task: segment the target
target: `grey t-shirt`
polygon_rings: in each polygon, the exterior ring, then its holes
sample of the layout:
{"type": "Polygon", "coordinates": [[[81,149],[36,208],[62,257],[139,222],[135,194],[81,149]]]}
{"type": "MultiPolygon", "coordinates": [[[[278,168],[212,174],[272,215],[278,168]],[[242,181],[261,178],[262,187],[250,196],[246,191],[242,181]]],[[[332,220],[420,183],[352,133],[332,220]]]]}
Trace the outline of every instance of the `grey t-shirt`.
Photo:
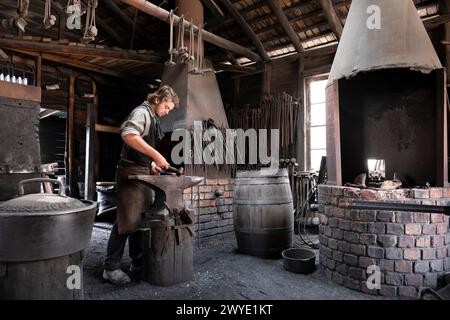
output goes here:
{"type": "Polygon", "coordinates": [[[136,134],[141,136],[144,134],[146,126],[149,126],[147,131],[148,133],[150,129],[151,123],[147,124],[145,119],[149,117],[145,115],[147,109],[150,116],[154,118],[156,117],[153,111],[148,102],[145,102],[142,104],[148,107],[146,109],[138,107],[133,110],[128,118],[122,123],[121,128],[121,136],[123,137],[129,134],[136,134]]]}

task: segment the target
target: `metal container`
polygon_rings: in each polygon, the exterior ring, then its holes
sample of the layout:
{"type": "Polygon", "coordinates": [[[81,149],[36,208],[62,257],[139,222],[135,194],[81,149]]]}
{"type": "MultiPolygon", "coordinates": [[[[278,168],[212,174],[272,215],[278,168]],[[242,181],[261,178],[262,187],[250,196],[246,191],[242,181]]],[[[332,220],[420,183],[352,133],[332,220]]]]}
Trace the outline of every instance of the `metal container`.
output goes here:
{"type": "Polygon", "coordinates": [[[294,273],[307,274],[314,272],[315,265],[316,255],[314,251],[308,249],[298,248],[291,248],[283,251],[282,254],[283,264],[286,270],[294,273]]]}
{"type": "Polygon", "coordinates": [[[83,297],[82,288],[74,289],[68,288],[66,281],[70,275],[70,270],[82,270],[82,252],[89,244],[91,238],[97,203],[92,201],[74,199],[64,196],[62,184],[58,180],[44,179],[29,179],[19,183],[19,197],[4,203],[0,207],[0,298],[11,299],[79,299],[83,297]],[[59,194],[34,194],[24,195],[23,185],[31,182],[51,182],[59,184],[59,194]]]}

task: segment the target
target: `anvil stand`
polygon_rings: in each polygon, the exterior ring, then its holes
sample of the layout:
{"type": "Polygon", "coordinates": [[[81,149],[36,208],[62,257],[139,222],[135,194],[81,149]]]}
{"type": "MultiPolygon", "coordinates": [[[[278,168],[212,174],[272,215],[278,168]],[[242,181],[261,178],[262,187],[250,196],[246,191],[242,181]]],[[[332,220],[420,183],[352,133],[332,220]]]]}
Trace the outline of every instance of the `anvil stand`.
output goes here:
{"type": "Polygon", "coordinates": [[[151,188],[155,191],[155,200],[152,206],[143,212],[143,219],[140,230],[143,231],[143,279],[151,284],[161,286],[168,286],[193,279],[193,254],[192,239],[194,235],[192,222],[194,214],[194,210],[188,207],[183,198],[184,189],[194,186],[203,181],[203,177],[179,176],[136,175],[128,178],[132,180],[136,180],[151,188]]]}

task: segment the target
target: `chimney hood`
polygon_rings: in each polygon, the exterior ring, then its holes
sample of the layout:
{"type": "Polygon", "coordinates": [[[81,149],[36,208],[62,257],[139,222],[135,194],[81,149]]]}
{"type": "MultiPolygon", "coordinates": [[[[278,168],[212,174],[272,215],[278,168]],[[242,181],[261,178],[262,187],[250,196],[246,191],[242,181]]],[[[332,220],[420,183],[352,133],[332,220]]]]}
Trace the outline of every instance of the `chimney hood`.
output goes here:
{"type": "Polygon", "coordinates": [[[171,132],[176,129],[183,128],[188,129],[192,127],[195,121],[203,121],[212,118],[215,122],[217,126],[228,128],[228,123],[216,77],[211,63],[206,61],[207,67],[211,70],[200,73],[194,73],[190,71],[191,67],[187,64],[180,63],[174,66],[165,68],[162,78],[162,85],[170,85],[178,94],[180,101],[179,108],[174,110],[165,117],[161,119],[161,126],[164,132],[171,132]]]}
{"type": "Polygon", "coordinates": [[[394,68],[407,68],[428,73],[437,69],[442,69],[442,66],[420,17],[412,0],[358,0],[352,2],[350,9],[332,67],[328,82],[328,86],[335,81],[344,78],[349,78],[361,72],[394,68]],[[378,12],[380,21],[380,29],[370,29],[367,24],[377,17],[378,12]],[[373,11],[373,8],[379,8],[379,12],[373,11]]]}

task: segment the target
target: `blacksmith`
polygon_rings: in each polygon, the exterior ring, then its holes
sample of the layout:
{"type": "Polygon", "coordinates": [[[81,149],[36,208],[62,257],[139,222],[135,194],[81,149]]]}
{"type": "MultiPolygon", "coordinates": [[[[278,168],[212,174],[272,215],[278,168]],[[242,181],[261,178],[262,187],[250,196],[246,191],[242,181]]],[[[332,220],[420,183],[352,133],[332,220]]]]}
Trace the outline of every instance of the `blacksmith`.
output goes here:
{"type": "Polygon", "coordinates": [[[164,135],[160,127],[159,118],[163,117],[179,105],[179,98],[173,89],[168,86],[162,86],[155,93],[151,94],[143,104],[135,108],[121,127],[121,135],[124,143],[119,164],[116,173],[117,199],[117,219],[112,229],[108,244],[104,267],[103,278],[115,284],[125,284],[131,281],[129,275],[120,269],[121,262],[127,238],[129,242],[129,254],[132,260],[130,272],[137,273],[142,270],[142,258],[141,235],[137,230],[141,222],[142,212],[153,203],[153,193],[150,188],[127,178],[131,175],[140,175],[159,174],[162,170],[169,169],[169,163],[155,148],[157,142],[162,139],[164,135]]]}

